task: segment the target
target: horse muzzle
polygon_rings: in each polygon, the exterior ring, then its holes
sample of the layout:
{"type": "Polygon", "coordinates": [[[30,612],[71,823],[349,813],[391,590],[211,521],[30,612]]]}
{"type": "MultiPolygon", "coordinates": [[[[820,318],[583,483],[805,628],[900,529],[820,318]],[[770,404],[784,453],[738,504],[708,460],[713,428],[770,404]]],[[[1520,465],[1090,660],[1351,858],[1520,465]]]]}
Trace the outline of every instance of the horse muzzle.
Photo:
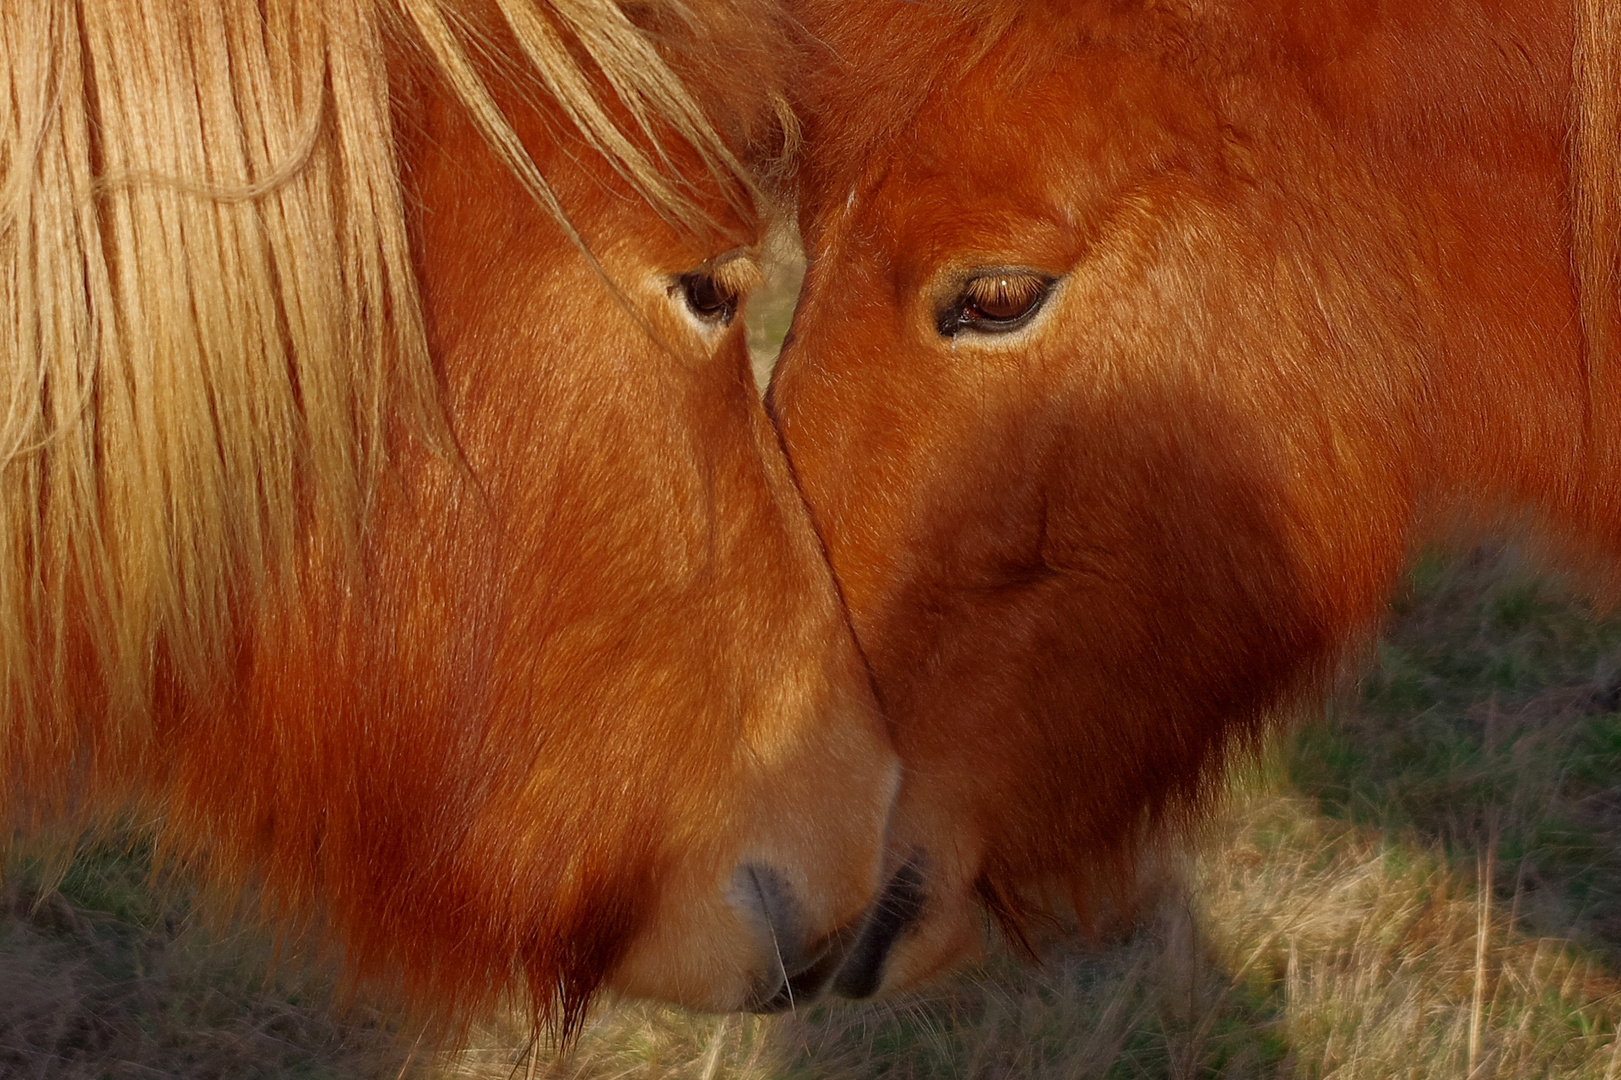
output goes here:
{"type": "Polygon", "coordinates": [[[845,944],[856,937],[853,928],[845,927],[813,940],[805,933],[803,916],[796,898],[778,873],[756,864],[746,864],[738,869],[734,882],[734,903],[750,914],[766,957],[767,978],[759,985],[746,1006],[748,1011],[767,1014],[792,1010],[798,1003],[815,999],[837,971],[846,951],[845,944]]]}
{"type": "Polygon", "coordinates": [[[755,996],[748,1009],[759,1014],[782,1012],[816,999],[825,989],[851,1000],[869,998],[880,990],[891,950],[922,917],[925,903],[923,855],[915,852],[890,878],[881,893],[859,920],[806,947],[797,945],[803,940],[791,897],[781,887],[780,878],[745,867],[739,870],[739,895],[750,895],[769,937],[776,962],[770,981],[755,996]],[[796,943],[795,947],[783,952],[782,942],[796,943]]]}

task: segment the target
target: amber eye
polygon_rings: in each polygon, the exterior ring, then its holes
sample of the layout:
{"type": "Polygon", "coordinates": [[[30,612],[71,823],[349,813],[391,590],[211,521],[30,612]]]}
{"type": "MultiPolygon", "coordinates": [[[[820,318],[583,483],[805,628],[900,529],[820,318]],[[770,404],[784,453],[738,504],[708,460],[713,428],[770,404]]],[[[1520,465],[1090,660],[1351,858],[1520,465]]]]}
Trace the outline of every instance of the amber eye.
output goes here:
{"type": "Polygon", "coordinates": [[[690,310],[701,320],[728,326],[735,318],[741,298],[740,293],[724,284],[714,276],[703,271],[695,271],[680,278],[678,285],[690,310]]]}
{"type": "Polygon", "coordinates": [[[980,275],[968,281],[957,298],[940,313],[938,327],[940,334],[950,337],[966,329],[992,333],[1010,331],[1024,325],[1040,308],[1056,280],[1049,276],[1028,272],[1010,271],[980,275]]]}

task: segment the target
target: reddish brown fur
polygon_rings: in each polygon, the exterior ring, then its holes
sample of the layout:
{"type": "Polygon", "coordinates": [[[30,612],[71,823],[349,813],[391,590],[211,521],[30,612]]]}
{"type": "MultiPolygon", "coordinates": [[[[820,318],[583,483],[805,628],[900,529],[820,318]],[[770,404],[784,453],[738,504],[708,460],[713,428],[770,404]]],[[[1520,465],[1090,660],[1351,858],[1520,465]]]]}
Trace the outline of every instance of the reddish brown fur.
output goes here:
{"type": "MultiPolygon", "coordinates": [[[[460,1022],[503,1001],[522,1001],[568,1028],[604,981],[709,1006],[742,1005],[754,941],[731,944],[705,922],[740,855],[772,860],[798,891],[808,934],[825,934],[859,916],[872,888],[894,768],[824,563],[754,389],[739,325],[708,354],[648,273],[687,270],[737,245],[758,243],[761,222],[742,220],[694,160],[677,159],[698,202],[731,232],[699,238],[673,228],[577,137],[529,79],[490,73],[504,109],[622,299],[499,160],[456,100],[405,53],[394,57],[415,258],[454,455],[398,425],[390,465],[354,554],[327,523],[313,522],[299,581],[274,590],[270,606],[241,611],[233,668],[202,689],[163,678],[150,728],[105,723],[88,661],[82,673],[84,729],[43,742],[14,726],[32,806],[53,813],[81,803],[96,817],[130,802],[161,821],[164,846],[228,889],[256,886],[273,916],[333,930],[352,978],[401,992],[424,1018],[460,1022]]],[[[780,135],[769,95],[780,50],[766,7],[697,4],[692,42],[671,27],[665,41],[738,152],[763,155],[780,135]]]]}
{"type": "Polygon", "coordinates": [[[1463,513],[1487,524],[1528,510],[1553,537],[1606,560],[1617,552],[1613,362],[1581,334],[1573,238],[1595,269],[1591,329],[1613,308],[1614,77],[1615,33],[1601,25],[1583,76],[1591,136],[1580,188],[1570,160],[1576,8],[1567,2],[1381,3],[1241,0],[872,2],[798,0],[808,40],[801,214],[810,266],[791,345],[778,369],[771,406],[841,582],[908,770],[893,831],[898,856],[922,848],[932,866],[927,919],[897,950],[889,985],[925,975],[970,945],[970,892],[1011,914],[1064,891],[1085,910],[1114,888],[1145,834],[1198,808],[1231,754],[1322,683],[1379,616],[1407,552],[1463,513]],[[973,267],[1023,267],[1063,277],[1036,321],[1007,337],[940,336],[933,316],[973,267]],[[1592,220],[1577,230],[1571,201],[1579,189],[1592,220]]]}

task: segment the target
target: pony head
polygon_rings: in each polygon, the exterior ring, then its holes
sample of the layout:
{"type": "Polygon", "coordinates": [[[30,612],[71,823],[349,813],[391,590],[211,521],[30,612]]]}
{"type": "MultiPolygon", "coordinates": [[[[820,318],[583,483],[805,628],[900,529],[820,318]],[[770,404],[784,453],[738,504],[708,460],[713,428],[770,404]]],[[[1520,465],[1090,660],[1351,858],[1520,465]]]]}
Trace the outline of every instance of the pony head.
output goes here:
{"type": "MultiPolygon", "coordinates": [[[[1533,503],[1548,521],[1614,549],[1614,483],[1593,487],[1596,421],[1615,400],[1589,395],[1569,236],[1571,20],[1534,5],[1376,13],[1355,5],[944,2],[800,2],[807,75],[795,99],[806,120],[799,197],[809,267],[799,310],[768,401],[838,576],[907,771],[893,822],[887,898],[835,985],[856,996],[921,979],[978,947],[981,909],[1018,936],[1054,907],[1092,921],[1131,901],[1133,858],[1145,842],[1192,819],[1220,785],[1223,764],[1325,682],[1379,614],[1418,531],[1468,504],[1492,512],[1533,503]]],[[[1614,141],[1595,136],[1600,174],[1614,185],[1614,141]]],[[[1598,263],[1613,294],[1614,247],[1598,263]]]]}
{"type": "Polygon", "coordinates": [[[778,18],[770,4],[386,0],[118,1],[10,6],[0,16],[8,105],[0,113],[0,397],[7,403],[0,435],[0,682],[6,804],[21,825],[62,817],[90,824],[127,811],[157,823],[162,845],[227,891],[252,888],[283,926],[326,929],[353,980],[400,991],[427,1016],[455,1023],[509,999],[569,1028],[601,986],[712,1009],[784,1007],[873,894],[896,766],[820,550],[752,384],[740,321],[766,223],[760,179],[785,146],[778,18]]]}

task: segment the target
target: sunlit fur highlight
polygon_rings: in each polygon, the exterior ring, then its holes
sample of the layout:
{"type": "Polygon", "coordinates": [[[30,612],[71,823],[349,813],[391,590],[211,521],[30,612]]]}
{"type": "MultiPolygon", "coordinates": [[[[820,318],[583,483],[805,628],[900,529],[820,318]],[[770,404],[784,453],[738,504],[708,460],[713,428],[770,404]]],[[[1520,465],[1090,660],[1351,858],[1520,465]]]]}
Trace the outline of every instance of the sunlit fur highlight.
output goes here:
{"type": "Polygon", "coordinates": [[[1607,433],[1621,431],[1621,101],[1621,8],[1600,0],[1577,0],[1573,67],[1574,99],[1570,134],[1572,186],[1572,251],[1591,389],[1588,440],[1594,448],[1592,482],[1621,475],[1621,438],[1606,437],[1607,433]]]}
{"type": "Polygon", "coordinates": [[[705,268],[723,292],[733,296],[746,296],[765,282],[765,275],[757,257],[747,251],[737,251],[717,259],[705,268]]]}
{"type": "MultiPolygon", "coordinates": [[[[1015,933],[1058,898],[1086,915],[1128,895],[1134,853],[1165,830],[1199,822],[1234,754],[1315,701],[1368,641],[1414,547],[1526,523],[1595,578],[1602,597],[1621,595],[1621,8],[1596,1],[1453,4],[946,0],[928,4],[797,0],[806,35],[800,204],[810,266],[791,345],[773,379],[772,402],[911,769],[896,816],[917,826],[900,844],[971,838],[936,860],[960,874],[935,894],[947,906],[972,893],[1015,933]],[[1034,324],[1012,341],[939,340],[919,329],[917,286],[954,268],[1001,262],[1068,275],[1034,324]]],[[[908,977],[945,960],[952,948],[938,942],[908,977]]]]}

